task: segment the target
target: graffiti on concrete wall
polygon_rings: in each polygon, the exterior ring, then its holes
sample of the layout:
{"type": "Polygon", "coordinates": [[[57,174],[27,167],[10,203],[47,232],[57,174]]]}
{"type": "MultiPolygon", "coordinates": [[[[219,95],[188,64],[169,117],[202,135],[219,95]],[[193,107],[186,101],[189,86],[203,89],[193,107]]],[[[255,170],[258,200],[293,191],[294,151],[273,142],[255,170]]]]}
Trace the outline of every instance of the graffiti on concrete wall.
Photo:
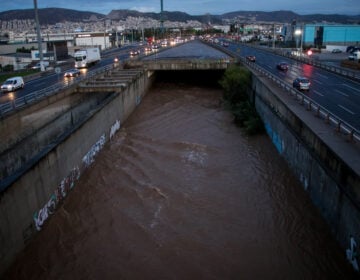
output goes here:
{"type": "Polygon", "coordinates": [[[272,129],[271,125],[267,122],[265,122],[265,128],[267,133],[270,137],[273,143],[280,154],[282,154],[284,149],[284,144],[280,136],[277,132],[272,129]]]}
{"type": "Polygon", "coordinates": [[[112,138],[115,134],[120,128],[120,122],[121,121],[117,120],[116,121],[112,126],[110,132],[110,137],[108,138],[112,139],[112,138]]]}
{"type": "Polygon", "coordinates": [[[44,223],[49,217],[49,216],[53,214],[59,203],[65,198],[67,194],[74,186],[75,182],[79,179],[80,175],[80,171],[78,167],[74,167],[71,171],[68,176],[67,176],[61,181],[47,203],[46,203],[44,207],[39,210],[39,211],[34,213],[33,217],[36,229],[40,231],[44,223]]]}
{"type": "Polygon", "coordinates": [[[357,245],[355,240],[354,237],[351,237],[350,240],[350,248],[346,250],[346,252],[347,258],[352,265],[355,270],[358,271],[359,271],[359,267],[358,260],[359,254],[357,250],[357,245]]]}
{"type": "MultiPolygon", "coordinates": [[[[55,211],[60,202],[63,200],[74,186],[76,181],[80,178],[80,168],[76,167],[64,178],[63,178],[45,205],[38,211],[34,213],[33,217],[36,229],[40,231],[44,223],[55,211]]],[[[91,165],[94,161],[94,159],[97,154],[103,147],[106,139],[104,133],[98,141],[94,144],[83,158],[84,167],[86,168],[91,165]]],[[[114,125],[112,126],[110,134],[111,138],[120,127],[120,122],[116,121],[114,125]]]]}
{"type": "Polygon", "coordinates": [[[98,153],[103,147],[105,143],[106,138],[104,133],[97,142],[92,146],[88,152],[83,158],[82,160],[85,166],[85,168],[89,167],[94,161],[95,157],[98,153]]]}

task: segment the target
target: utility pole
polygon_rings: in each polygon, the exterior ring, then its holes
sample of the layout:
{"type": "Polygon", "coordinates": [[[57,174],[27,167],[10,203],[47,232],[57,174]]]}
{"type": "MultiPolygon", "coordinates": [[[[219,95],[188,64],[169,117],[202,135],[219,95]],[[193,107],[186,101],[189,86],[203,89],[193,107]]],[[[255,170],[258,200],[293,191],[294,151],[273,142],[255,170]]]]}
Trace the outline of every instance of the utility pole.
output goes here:
{"type": "Polygon", "coordinates": [[[161,4],[160,20],[160,23],[161,33],[163,33],[164,26],[163,11],[163,0],[160,0],[161,4]]]}
{"type": "Polygon", "coordinates": [[[37,4],[37,0],[34,0],[35,19],[36,23],[37,35],[38,46],[39,52],[40,64],[40,68],[42,72],[46,70],[45,69],[43,61],[42,40],[41,37],[39,21],[38,14],[37,4]]]}
{"type": "Polygon", "coordinates": [[[273,42],[272,47],[274,50],[275,46],[275,22],[273,25],[273,42]]]}

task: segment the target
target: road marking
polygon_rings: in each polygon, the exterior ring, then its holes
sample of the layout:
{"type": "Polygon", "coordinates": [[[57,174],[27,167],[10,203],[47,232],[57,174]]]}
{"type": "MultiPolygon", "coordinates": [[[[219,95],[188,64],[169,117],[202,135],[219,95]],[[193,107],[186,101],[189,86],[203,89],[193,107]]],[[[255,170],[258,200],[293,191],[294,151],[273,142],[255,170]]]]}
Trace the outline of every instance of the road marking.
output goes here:
{"type": "Polygon", "coordinates": [[[319,92],[314,90],[313,92],[318,95],[323,97],[324,95],[323,94],[319,92]]]}
{"type": "Polygon", "coordinates": [[[328,77],[322,74],[318,73],[316,73],[316,75],[326,79],[328,79],[328,77]]]}
{"type": "Polygon", "coordinates": [[[355,115],[355,113],[343,106],[339,104],[338,105],[338,106],[347,112],[353,115],[355,115]]]}
{"type": "Polygon", "coordinates": [[[337,92],[346,97],[349,97],[349,95],[340,91],[341,90],[334,90],[337,92]]]}
{"type": "Polygon", "coordinates": [[[351,86],[347,84],[342,84],[345,86],[346,86],[351,89],[356,91],[360,92],[360,90],[357,88],[351,87],[351,86]]]}
{"type": "Polygon", "coordinates": [[[322,85],[323,83],[316,79],[313,79],[312,82],[314,82],[318,84],[322,85]]]}

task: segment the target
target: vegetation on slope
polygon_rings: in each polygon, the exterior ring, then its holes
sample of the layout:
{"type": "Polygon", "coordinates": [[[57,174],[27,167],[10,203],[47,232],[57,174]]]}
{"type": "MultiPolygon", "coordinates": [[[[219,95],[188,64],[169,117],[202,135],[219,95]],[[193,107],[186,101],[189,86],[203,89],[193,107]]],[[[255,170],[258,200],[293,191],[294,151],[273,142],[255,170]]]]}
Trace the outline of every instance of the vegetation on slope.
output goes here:
{"type": "Polygon", "coordinates": [[[255,107],[251,103],[247,94],[247,90],[251,87],[251,74],[246,68],[238,66],[231,66],[225,71],[224,75],[220,81],[220,85],[221,85],[224,91],[223,96],[223,100],[226,108],[231,111],[234,117],[234,122],[241,127],[243,127],[247,134],[251,135],[263,132],[264,131],[264,127],[261,119],[257,113],[255,107]]]}

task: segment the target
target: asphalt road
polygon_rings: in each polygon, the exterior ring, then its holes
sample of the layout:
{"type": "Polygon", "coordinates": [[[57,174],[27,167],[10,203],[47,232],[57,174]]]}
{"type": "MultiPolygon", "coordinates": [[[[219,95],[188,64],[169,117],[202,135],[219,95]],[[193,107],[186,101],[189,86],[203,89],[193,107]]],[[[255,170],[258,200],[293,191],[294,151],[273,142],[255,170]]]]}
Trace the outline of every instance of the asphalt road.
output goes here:
{"type": "MultiPolygon", "coordinates": [[[[242,57],[249,55],[255,55],[257,59],[255,63],[292,86],[292,81],[298,76],[304,76],[310,79],[311,83],[310,91],[305,93],[309,97],[335,115],[359,131],[360,131],[360,83],[344,77],[310,65],[301,63],[295,60],[277,55],[267,51],[246,46],[230,43],[228,49],[236,53],[242,57]],[[289,70],[285,72],[277,69],[276,64],[281,61],[286,62],[289,66],[289,70]]],[[[129,50],[139,46],[128,46],[111,50],[102,55],[102,61],[88,69],[83,69],[80,78],[65,79],[62,74],[68,67],[63,69],[59,74],[53,72],[46,76],[37,78],[26,83],[25,88],[9,94],[0,94],[0,104],[8,102],[12,99],[24,96],[34,92],[56,84],[65,85],[76,82],[81,78],[96,70],[101,67],[112,64],[115,56],[119,57],[121,61],[129,59],[129,50]]],[[[208,49],[208,45],[201,48],[197,45],[196,50],[199,54],[194,54],[194,48],[186,47],[187,43],[180,48],[175,47],[166,53],[172,57],[180,57],[203,58],[206,53],[213,55],[208,49]]]]}
{"type": "Polygon", "coordinates": [[[230,44],[229,49],[237,53],[242,57],[250,55],[255,55],[257,59],[255,63],[274,75],[286,82],[291,86],[294,79],[299,76],[306,76],[311,82],[311,87],[309,92],[304,92],[307,96],[356,129],[360,132],[360,83],[347,78],[307,64],[304,64],[292,59],[277,55],[267,51],[246,46],[234,44],[230,44]],[[289,66],[288,71],[281,71],[276,68],[276,64],[282,61],[286,62],[289,66]]]}

